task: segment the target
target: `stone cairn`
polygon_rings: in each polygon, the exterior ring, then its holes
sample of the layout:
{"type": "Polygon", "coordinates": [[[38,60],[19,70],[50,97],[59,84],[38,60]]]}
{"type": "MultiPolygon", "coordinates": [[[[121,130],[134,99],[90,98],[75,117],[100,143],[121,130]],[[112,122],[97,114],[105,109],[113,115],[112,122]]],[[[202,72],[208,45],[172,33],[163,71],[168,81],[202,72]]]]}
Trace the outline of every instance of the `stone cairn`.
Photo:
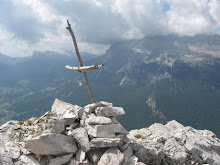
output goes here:
{"type": "Polygon", "coordinates": [[[92,165],[182,165],[220,165],[220,141],[213,132],[206,130],[197,130],[189,126],[185,127],[174,120],[169,122],[165,125],[155,123],[148,128],[144,128],[137,130],[132,130],[128,133],[120,123],[116,120],[116,116],[125,114],[123,108],[119,107],[115,107],[110,103],[102,101],[97,103],[89,104],[83,108],[79,106],[70,104],[56,99],[52,107],[51,111],[46,113],[39,118],[32,118],[24,122],[10,121],[0,127],[0,165],[92,165]]]}
{"type": "MultiPolygon", "coordinates": [[[[123,164],[127,165],[131,159],[132,155],[133,155],[131,147],[129,147],[129,141],[127,137],[128,132],[124,128],[116,119],[116,116],[125,114],[123,108],[119,107],[115,107],[111,104],[103,101],[87,105],[83,108],[79,106],[70,104],[56,99],[50,112],[45,113],[41,118],[32,118],[24,122],[11,121],[5,124],[0,127],[0,132],[5,134],[4,136],[0,136],[1,140],[0,145],[0,157],[1,165],[7,165],[11,164],[20,165],[35,165],[39,164],[44,165],[60,165],[64,164],[73,165],[104,165],[108,164],[115,165],[123,164]]],[[[137,163],[137,159],[133,160],[137,163]]]]}

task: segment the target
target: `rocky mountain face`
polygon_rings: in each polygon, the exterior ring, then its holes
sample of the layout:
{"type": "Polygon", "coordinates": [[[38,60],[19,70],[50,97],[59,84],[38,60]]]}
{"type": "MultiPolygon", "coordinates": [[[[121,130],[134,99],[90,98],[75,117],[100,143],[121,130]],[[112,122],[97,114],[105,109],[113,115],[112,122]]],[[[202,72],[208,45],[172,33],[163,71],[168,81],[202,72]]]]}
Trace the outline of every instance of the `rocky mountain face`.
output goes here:
{"type": "Polygon", "coordinates": [[[156,123],[148,128],[143,128],[139,130],[134,130],[127,132],[123,126],[117,121],[116,116],[126,114],[122,107],[115,107],[110,103],[102,101],[94,104],[90,104],[84,107],[67,103],[56,99],[50,111],[39,118],[32,118],[23,122],[13,121],[9,121],[0,127],[0,164],[3,165],[60,165],[64,164],[69,165],[141,165],[148,164],[152,165],[167,164],[174,165],[181,164],[183,165],[194,164],[198,165],[205,164],[219,165],[220,161],[220,141],[215,134],[207,130],[197,130],[190,127],[185,127],[179,123],[173,120],[164,125],[156,123]]]}
{"type": "MultiPolygon", "coordinates": [[[[207,129],[212,131],[220,138],[220,127],[219,123],[220,113],[220,51],[220,36],[216,34],[202,34],[194,36],[187,36],[167,35],[147,37],[140,40],[135,40],[113,44],[106,52],[103,56],[95,56],[81,53],[85,65],[104,64],[104,67],[100,70],[88,72],[88,75],[96,100],[105,100],[119,106],[123,106],[126,110],[126,114],[118,118],[121,124],[128,130],[146,127],[156,122],[164,124],[172,120],[176,120],[184,125],[189,125],[197,129],[207,129]]],[[[36,50],[31,58],[9,58],[0,54],[0,78],[0,98],[0,123],[11,120],[25,120],[34,116],[41,116],[49,109],[55,98],[74,104],[85,106],[90,100],[82,74],[65,70],[65,65],[75,66],[79,65],[75,55],[71,52],[65,52],[65,56],[54,52],[37,52],[36,50]]]]}

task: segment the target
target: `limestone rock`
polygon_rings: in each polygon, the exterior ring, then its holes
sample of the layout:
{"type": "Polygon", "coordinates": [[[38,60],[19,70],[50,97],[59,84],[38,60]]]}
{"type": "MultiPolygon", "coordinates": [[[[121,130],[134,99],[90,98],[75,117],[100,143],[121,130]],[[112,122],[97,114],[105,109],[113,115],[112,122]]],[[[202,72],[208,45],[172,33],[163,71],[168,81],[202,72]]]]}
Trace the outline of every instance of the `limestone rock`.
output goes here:
{"type": "Polygon", "coordinates": [[[7,152],[4,147],[0,147],[0,161],[2,164],[3,165],[12,165],[13,163],[12,159],[10,158],[7,152]]]}
{"type": "Polygon", "coordinates": [[[113,105],[114,104],[104,101],[100,101],[99,104],[101,104],[102,107],[107,107],[105,106],[112,107],[113,105]]]}
{"type": "Polygon", "coordinates": [[[89,104],[84,107],[84,111],[86,114],[90,114],[94,112],[96,110],[94,109],[98,107],[102,105],[98,103],[91,103],[93,104],[89,104]]]}
{"type": "Polygon", "coordinates": [[[67,113],[71,113],[71,111],[74,115],[75,113],[76,118],[81,118],[81,117],[83,113],[83,108],[77,105],[73,105],[62,101],[61,100],[55,99],[55,100],[52,106],[51,112],[52,114],[56,114],[59,118],[63,118],[63,116],[68,110],[69,112],[67,113]]]}
{"type": "Polygon", "coordinates": [[[116,148],[109,148],[102,156],[99,161],[98,164],[99,165],[121,165],[124,159],[124,155],[116,148]]]}
{"type": "Polygon", "coordinates": [[[54,124],[51,129],[52,131],[50,132],[54,133],[58,133],[56,134],[62,133],[65,129],[65,125],[66,121],[63,119],[56,119],[58,120],[53,120],[53,124],[54,124]]]}
{"type": "Polygon", "coordinates": [[[116,116],[124,114],[124,110],[119,107],[115,107],[111,104],[103,101],[93,104],[87,105],[84,109],[78,106],[69,104],[56,99],[52,107],[52,111],[46,113],[39,118],[32,118],[24,122],[12,121],[0,126],[0,165],[40,165],[59,165],[63,164],[70,165],[139,165],[151,164],[153,165],[166,164],[172,165],[181,164],[185,165],[192,164],[210,164],[217,165],[220,161],[220,140],[211,131],[205,130],[197,130],[190,127],[185,127],[181,124],[173,120],[164,125],[156,123],[147,128],[143,128],[138,130],[133,130],[128,133],[120,123],[116,120],[116,116]]]}
{"type": "Polygon", "coordinates": [[[26,155],[21,155],[18,160],[18,161],[13,164],[16,165],[40,165],[40,163],[35,159],[33,155],[29,155],[25,156],[26,155]]]}
{"type": "Polygon", "coordinates": [[[99,116],[112,117],[125,114],[125,112],[122,107],[99,107],[95,109],[95,112],[97,116],[99,116]]]}
{"type": "Polygon", "coordinates": [[[73,155],[74,154],[67,154],[69,155],[65,155],[59,156],[55,158],[50,160],[49,165],[61,165],[69,162],[71,159],[73,155]]]}
{"type": "Polygon", "coordinates": [[[162,145],[157,143],[158,142],[148,141],[141,141],[143,142],[131,143],[131,144],[133,151],[134,149],[134,154],[140,161],[145,163],[147,164],[151,163],[156,165],[161,163],[161,162],[165,156],[165,154],[163,150],[163,146],[162,145]]]}
{"type": "Polygon", "coordinates": [[[90,127],[88,131],[88,134],[92,137],[94,137],[107,138],[107,137],[112,138],[116,137],[115,133],[123,134],[125,135],[129,133],[124,129],[124,127],[119,124],[107,124],[105,125],[95,125],[90,127]]]}
{"type": "Polygon", "coordinates": [[[131,145],[133,149],[135,154],[141,162],[148,164],[149,162],[157,164],[157,163],[172,164],[178,164],[182,162],[186,164],[193,164],[193,162],[200,164],[208,163],[213,164],[220,162],[220,141],[211,131],[203,130],[197,130],[190,127],[185,127],[177,122],[175,121],[169,121],[166,125],[158,124],[154,124],[148,128],[144,128],[139,130],[134,130],[130,131],[128,136],[131,141],[131,145]]]}
{"type": "Polygon", "coordinates": [[[16,145],[12,143],[14,142],[8,142],[5,144],[5,148],[8,153],[8,156],[13,159],[15,159],[19,158],[20,155],[20,151],[21,152],[19,147],[16,145]]]}
{"type": "Polygon", "coordinates": [[[76,153],[76,160],[77,162],[81,163],[85,160],[86,156],[85,152],[84,151],[80,149],[80,151],[79,149],[76,153]]]}
{"type": "Polygon", "coordinates": [[[129,158],[133,156],[133,151],[132,147],[129,146],[126,150],[122,152],[124,155],[125,161],[128,161],[129,158]]]}
{"type": "Polygon", "coordinates": [[[94,138],[90,141],[89,145],[90,147],[95,148],[99,148],[110,147],[114,147],[118,145],[121,141],[121,139],[119,138],[94,138]]]}
{"type": "Polygon", "coordinates": [[[97,116],[93,115],[95,116],[90,115],[88,119],[85,120],[85,123],[91,125],[103,125],[112,123],[112,120],[109,118],[101,116],[97,116]]]}
{"type": "Polygon", "coordinates": [[[79,165],[81,164],[74,159],[71,159],[70,163],[67,165],[79,165]]]}
{"type": "Polygon", "coordinates": [[[76,142],[75,142],[74,138],[59,134],[45,134],[47,135],[42,135],[38,137],[31,139],[27,141],[26,146],[31,152],[37,155],[56,155],[70,153],[75,153],[77,150],[76,142]]]}
{"type": "Polygon", "coordinates": [[[90,161],[94,164],[97,164],[101,157],[107,149],[108,148],[101,148],[97,149],[92,149],[87,152],[87,156],[90,161]]]}
{"type": "Polygon", "coordinates": [[[122,165],[138,165],[138,158],[135,156],[130,157],[128,160],[124,161],[126,160],[124,160],[122,165]]]}
{"type": "Polygon", "coordinates": [[[63,117],[65,121],[65,125],[70,125],[74,123],[74,122],[77,118],[75,112],[76,114],[76,112],[69,110],[68,110],[64,113],[63,117]]]}
{"type": "Polygon", "coordinates": [[[86,128],[79,128],[75,129],[72,131],[73,135],[78,143],[79,143],[81,149],[86,152],[90,149],[89,144],[89,140],[87,132],[85,129],[86,128]]]}

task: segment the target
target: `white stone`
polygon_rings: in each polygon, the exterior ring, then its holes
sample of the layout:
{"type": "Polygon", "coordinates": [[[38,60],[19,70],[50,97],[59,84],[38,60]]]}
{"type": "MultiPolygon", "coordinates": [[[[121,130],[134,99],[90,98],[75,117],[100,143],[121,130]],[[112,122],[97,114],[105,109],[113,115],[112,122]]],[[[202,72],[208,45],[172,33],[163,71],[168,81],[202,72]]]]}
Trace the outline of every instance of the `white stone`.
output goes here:
{"type": "Polygon", "coordinates": [[[89,144],[89,140],[87,132],[85,129],[86,128],[81,128],[83,127],[75,129],[72,131],[73,135],[78,143],[79,143],[81,149],[86,152],[90,149],[89,144]]]}
{"type": "Polygon", "coordinates": [[[99,165],[121,165],[124,159],[124,155],[116,148],[109,148],[102,156],[99,161],[98,164],[99,165]]]}
{"type": "Polygon", "coordinates": [[[63,115],[67,112],[65,111],[73,112],[75,114],[76,118],[81,118],[83,112],[83,108],[77,105],[73,105],[62,101],[57,99],[56,98],[52,106],[51,112],[52,114],[56,114],[58,118],[63,118],[63,115]]]}
{"type": "Polygon", "coordinates": [[[79,149],[76,153],[76,161],[80,163],[81,163],[85,160],[86,156],[85,152],[80,149],[80,151],[79,149]]]}
{"type": "Polygon", "coordinates": [[[74,122],[77,118],[76,115],[72,112],[74,111],[68,110],[66,110],[66,111],[63,116],[63,117],[65,121],[65,125],[70,125],[74,123],[74,122]]]}
{"type": "Polygon", "coordinates": [[[114,104],[104,101],[100,101],[99,104],[104,107],[107,106],[112,107],[113,105],[114,104]]]}
{"type": "Polygon", "coordinates": [[[138,161],[137,165],[147,165],[145,163],[139,162],[138,161]]]}
{"type": "Polygon", "coordinates": [[[95,109],[95,112],[97,116],[99,116],[112,117],[125,114],[125,112],[122,107],[99,107],[95,109]]]}
{"type": "Polygon", "coordinates": [[[164,159],[165,155],[164,150],[163,152],[163,147],[160,143],[152,141],[138,141],[136,142],[132,142],[131,145],[136,157],[142,162],[147,164],[151,163],[152,164],[160,164],[161,160],[164,159]]]}
{"type": "Polygon", "coordinates": [[[79,165],[81,164],[74,159],[71,159],[70,163],[67,165],[79,165]]]}
{"type": "Polygon", "coordinates": [[[61,165],[69,162],[71,159],[73,155],[74,154],[67,154],[69,155],[65,155],[59,156],[55,158],[50,160],[49,165],[61,165]]]}
{"type": "Polygon", "coordinates": [[[40,165],[40,163],[31,155],[26,155],[28,156],[22,155],[19,157],[19,161],[14,164],[17,165],[40,165]]]}
{"type": "Polygon", "coordinates": [[[94,112],[96,110],[94,109],[98,107],[102,105],[98,103],[91,103],[93,104],[89,104],[84,107],[84,111],[86,114],[90,114],[94,112]]]}
{"type": "Polygon", "coordinates": [[[112,120],[109,118],[101,116],[89,116],[89,118],[85,120],[85,124],[94,125],[103,125],[112,123],[112,120]]]}
{"type": "Polygon", "coordinates": [[[111,147],[117,146],[121,141],[121,139],[119,138],[94,138],[90,141],[89,145],[90,147],[95,148],[111,147]]]}
{"type": "Polygon", "coordinates": [[[36,154],[37,155],[54,155],[70,153],[74,153],[78,150],[77,149],[76,143],[73,137],[71,137],[59,134],[47,134],[31,139],[27,141],[26,146],[31,152],[36,154]]]}
{"type": "Polygon", "coordinates": [[[215,164],[220,161],[220,141],[215,135],[215,134],[210,131],[204,130],[197,130],[190,127],[185,127],[174,120],[169,122],[165,125],[159,124],[158,123],[154,124],[148,128],[144,128],[139,130],[134,130],[130,131],[128,136],[131,141],[131,145],[134,151],[135,149],[135,154],[141,162],[148,164],[150,163],[157,164],[163,160],[167,164],[180,164],[182,161],[186,164],[192,164],[192,162],[196,162],[199,164],[206,162],[210,164],[215,164]],[[140,138],[135,138],[135,135],[139,135],[140,138]]]}
{"type": "Polygon", "coordinates": [[[138,165],[138,158],[135,156],[133,156],[128,159],[129,160],[124,160],[122,165],[138,165]]]}
{"type": "Polygon", "coordinates": [[[13,159],[15,159],[19,158],[20,154],[20,148],[16,145],[12,143],[14,142],[8,142],[5,144],[5,148],[8,153],[8,156],[13,159]]]}
{"type": "Polygon", "coordinates": [[[94,137],[107,138],[107,137],[112,138],[116,137],[115,133],[126,135],[129,133],[124,129],[124,127],[122,125],[118,124],[108,124],[104,125],[95,125],[90,127],[88,131],[88,134],[92,137],[94,137]]]}
{"type": "Polygon", "coordinates": [[[178,130],[184,128],[184,126],[176,121],[175,120],[171,120],[173,121],[170,121],[165,125],[168,129],[173,130],[171,131],[178,130]]]}

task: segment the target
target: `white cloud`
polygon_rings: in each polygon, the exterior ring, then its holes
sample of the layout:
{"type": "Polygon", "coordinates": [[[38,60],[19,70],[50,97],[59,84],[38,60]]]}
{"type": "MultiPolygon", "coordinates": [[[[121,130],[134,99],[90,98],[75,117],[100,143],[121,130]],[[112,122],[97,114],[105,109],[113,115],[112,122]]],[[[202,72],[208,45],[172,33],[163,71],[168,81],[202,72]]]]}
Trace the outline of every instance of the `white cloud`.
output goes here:
{"type": "Polygon", "coordinates": [[[44,51],[48,50],[62,52],[69,49],[73,49],[71,38],[66,28],[66,19],[69,19],[78,42],[80,51],[91,52],[97,54],[101,54],[113,43],[117,41],[124,40],[141,38],[147,35],[153,35],[169,33],[175,33],[183,35],[191,35],[199,33],[214,31],[218,32],[220,28],[220,0],[186,0],[182,1],[178,0],[94,0],[7,0],[1,0],[0,11],[0,53],[4,53],[11,56],[20,56],[31,55],[33,50],[37,50],[44,51]],[[163,8],[166,4],[166,9],[163,8]]]}
{"type": "Polygon", "coordinates": [[[35,13],[38,17],[39,18],[44,22],[48,22],[53,21],[57,19],[57,16],[53,14],[53,12],[51,8],[47,4],[43,3],[39,0],[13,0],[13,2],[17,4],[24,3],[22,4],[27,5],[31,7],[33,11],[33,13],[35,13]]]}
{"type": "Polygon", "coordinates": [[[182,1],[172,0],[167,0],[170,5],[171,11],[170,9],[167,13],[167,26],[169,30],[169,32],[172,32],[177,33],[183,35],[192,35],[200,33],[208,32],[212,31],[218,26],[219,22],[219,20],[215,20],[214,16],[215,17],[219,17],[220,15],[220,10],[216,11],[216,5],[220,3],[215,0],[186,0],[182,1]]]}

